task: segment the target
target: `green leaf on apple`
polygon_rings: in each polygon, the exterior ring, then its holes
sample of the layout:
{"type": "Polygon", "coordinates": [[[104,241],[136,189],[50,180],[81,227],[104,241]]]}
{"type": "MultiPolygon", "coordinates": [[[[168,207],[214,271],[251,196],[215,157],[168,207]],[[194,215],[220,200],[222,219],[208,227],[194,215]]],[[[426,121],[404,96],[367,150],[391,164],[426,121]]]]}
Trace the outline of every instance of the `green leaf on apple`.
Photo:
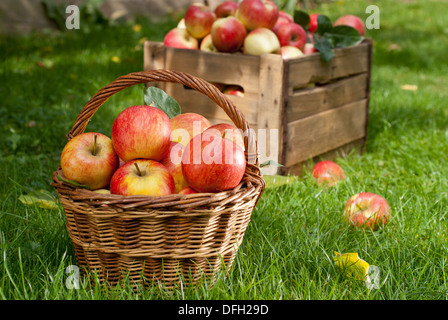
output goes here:
{"type": "Polygon", "coordinates": [[[344,25],[333,27],[331,31],[325,33],[324,36],[329,39],[332,43],[334,48],[342,48],[352,46],[358,44],[362,41],[363,37],[359,33],[357,30],[352,27],[344,25]]]}
{"type": "Polygon", "coordinates": [[[73,180],[67,179],[58,174],[58,179],[66,183],[77,187],[86,189],[91,190],[91,188],[87,185],[83,185],[73,180]]]}
{"type": "Polygon", "coordinates": [[[314,32],[317,34],[322,35],[332,30],[333,28],[332,22],[331,21],[327,16],[320,14],[317,18],[317,30],[314,32]]]}
{"type": "Polygon", "coordinates": [[[160,109],[166,113],[170,119],[177,115],[181,114],[181,110],[180,106],[176,100],[170,96],[164,91],[156,87],[147,87],[144,92],[144,100],[145,104],[151,106],[156,107],[160,109]]]}
{"type": "Polygon", "coordinates": [[[260,164],[260,168],[268,166],[282,167],[284,166],[272,160],[268,160],[260,164]]]}
{"type": "Polygon", "coordinates": [[[302,10],[296,9],[294,12],[293,19],[295,23],[300,25],[301,26],[306,30],[310,23],[310,18],[309,14],[302,10]]]}

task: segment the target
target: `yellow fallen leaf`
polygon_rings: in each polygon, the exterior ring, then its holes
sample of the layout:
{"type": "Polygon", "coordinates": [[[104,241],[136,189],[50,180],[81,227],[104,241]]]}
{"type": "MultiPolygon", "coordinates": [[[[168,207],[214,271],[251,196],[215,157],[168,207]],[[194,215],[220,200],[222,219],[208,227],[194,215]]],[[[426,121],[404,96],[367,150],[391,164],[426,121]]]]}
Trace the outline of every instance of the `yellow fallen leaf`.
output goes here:
{"type": "Polygon", "coordinates": [[[116,62],[114,63],[119,63],[120,62],[120,58],[117,56],[113,56],[111,59],[111,61],[116,62]]]}
{"type": "Polygon", "coordinates": [[[41,208],[50,209],[55,209],[59,208],[55,200],[44,199],[29,195],[22,195],[18,198],[23,204],[28,205],[35,205],[41,208]]]}
{"type": "Polygon", "coordinates": [[[368,275],[369,264],[365,261],[359,258],[358,253],[345,253],[341,254],[337,252],[334,252],[334,260],[337,266],[344,270],[346,274],[349,278],[354,278],[357,280],[365,280],[368,275]]]}
{"type": "Polygon", "coordinates": [[[416,85],[404,84],[406,85],[402,85],[401,88],[402,90],[411,91],[416,91],[418,90],[418,86],[416,85]]]}

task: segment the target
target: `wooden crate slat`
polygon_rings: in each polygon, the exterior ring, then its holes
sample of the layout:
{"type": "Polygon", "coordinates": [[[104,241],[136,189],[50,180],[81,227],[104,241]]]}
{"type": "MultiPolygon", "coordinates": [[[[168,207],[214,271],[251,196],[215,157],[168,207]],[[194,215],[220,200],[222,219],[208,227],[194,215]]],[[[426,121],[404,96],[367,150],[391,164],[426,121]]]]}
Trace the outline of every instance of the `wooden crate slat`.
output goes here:
{"type": "Polygon", "coordinates": [[[290,67],[289,72],[289,93],[291,94],[294,89],[305,87],[312,83],[323,83],[336,79],[369,71],[369,64],[368,51],[369,47],[367,43],[363,43],[359,45],[342,49],[335,49],[335,55],[333,59],[326,63],[321,60],[320,55],[312,55],[291,59],[289,63],[290,67]]]}
{"type": "Polygon", "coordinates": [[[298,91],[289,96],[288,100],[287,117],[287,122],[292,122],[324,111],[344,105],[348,103],[366,98],[367,92],[367,82],[368,74],[366,73],[361,74],[346,78],[323,86],[311,88],[305,88],[298,91]]]}
{"type": "Polygon", "coordinates": [[[287,148],[285,166],[289,167],[298,163],[309,159],[364,137],[365,133],[367,113],[367,99],[363,99],[338,108],[326,111],[288,124],[287,148]]]}

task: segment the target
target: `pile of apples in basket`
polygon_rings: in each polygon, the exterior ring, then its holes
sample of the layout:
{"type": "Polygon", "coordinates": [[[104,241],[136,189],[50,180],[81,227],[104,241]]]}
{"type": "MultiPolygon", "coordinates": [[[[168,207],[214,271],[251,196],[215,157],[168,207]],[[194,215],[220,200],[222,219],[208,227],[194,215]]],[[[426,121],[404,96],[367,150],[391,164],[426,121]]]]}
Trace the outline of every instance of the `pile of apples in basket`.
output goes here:
{"type": "Polygon", "coordinates": [[[232,1],[224,1],[212,11],[208,6],[200,3],[194,3],[190,5],[185,14],[176,27],[168,32],[164,38],[164,46],[185,49],[193,49],[212,52],[239,53],[254,55],[261,55],[265,53],[280,54],[285,60],[316,52],[326,51],[330,48],[342,47],[355,44],[360,41],[365,32],[365,26],[363,20],[357,16],[349,14],[339,17],[333,24],[325,15],[316,13],[309,15],[301,10],[295,10],[293,15],[279,9],[272,0],[244,0],[239,3],[232,1]]]}
{"type": "MultiPolygon", "coordinates": [[[[239,185],[244,175],[246,164],[243,139],[239,129],[232,125],[223,123],[212,125],[207,118],[195,113],[179,113],[171,118],[162,109],[152,105],[137,105],[125,108],[115,119],[112,126],[111,138],[99,132],[85,132],[74,137],[66,144],[62,152],[60,164],[64,177],[59,177],[67,182],[99,193],[123,195],[127,196],[134,195],[161,196],[170,194],[213,193],[232,189],[239,185]]],[[[151,90],[161,90],[156,88],[151,90]]]]}

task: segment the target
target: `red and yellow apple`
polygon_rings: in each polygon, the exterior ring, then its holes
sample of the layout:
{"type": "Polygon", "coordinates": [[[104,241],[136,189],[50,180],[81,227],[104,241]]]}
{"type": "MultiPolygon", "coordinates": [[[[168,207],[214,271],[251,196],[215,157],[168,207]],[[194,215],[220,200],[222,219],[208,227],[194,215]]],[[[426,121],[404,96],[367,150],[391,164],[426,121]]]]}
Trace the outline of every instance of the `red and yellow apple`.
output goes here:
{"type": "Polygon", "coordinates": [[[195,38],[200,39],[204,37],[211,32],[212,25],[216,18],[215,13],[207,6],[201,3],[192,3],[188,8],[185,13],[184,17],[186,30],[195,38]]]}
{"type": "Polygon", "coordinates": [[[215,14],[217,18],[222,18],[230,16],[235,16],[236,12],[238,8],[238,3],[234,1],[224,1],[218,5],[215,9],[215,14]]]}
{"type": "Polygon", "coordinates": [[[313,33],[317,30],[318,25],[317,18],[320,14],[318,13],[312,13],[314,14],[310,14],[310,22],[308,28],[308,32],[313,33]]]}
{"type": "Polygon", "coordinates": [[[103,188],[108,185],[113,174],[119,166],[119,160],[112,143],[111,139],[103,134],[94,132],[86,132],[78,135],[72,138],[65,146],[62,151],[60,163],[64,178],[75,181],[80,184],[89,186],[91,190],[103,188]]]}
{"type": "Polygon", "coordinates": [[[199,49],[203,51],[213,52],[217,52],[218,51],[214,45],[213,44],[212,38],[211,34],[208,34],[201,40],[200,47],[199,49]]]}
{"type": "Polygon", "coordinates": [[[272,29],[275,25],[277,21],[279,14],[279,10],[277,6],[273,1],[269,0],[243,0],[239,5],[238,9],[236,13],[236,17],[240,20],[249,31],[259,28],[263,28],[272,29]]]}
{"type": "Polygon", "coordinates": [[[194,50],[199,48],[199,44],[198,40],[189,34],[185,28],[174,28],[167,33],[164,38],[164,45],[167,47],[171,47],[183,49],[192,49],[194,50]]]}
{"type": "Polygon", "coordinates": [[[307,41],[307,37],[306,32],[303,27],[298,24],[293,22],[294,23],[287,23],[280,26],[277,30],[276,34],[279,40],[280,46],[293,46],[303,51],[305,45],[307,41]]]}
{"type": "Polygon", "coordinates": [[[238,51],[241,47],[247,34],[247,32],[243,24],[238,19],[233,16],[223,18],[219,18],[213,23],[211,31],[212,42],[214,46],[218,51],[222,52],[226,52],[230,53],[238,51]]]}
{"type": "Polygon", "coordinates": [[[182,170],[182,157],[185,146],[179,143],[175,142],[171,142],[171,144],[166,155],[164,157],[160,162],[163,166],[164,165],[174,179],[175,187],[175,192],[177,193],[182,189],[187,187],[188,185],[183,175],[182,170]]]}
{"type": "Polygon", "coordinates": [[[365,34],[365,27],[364,23],[362,19],[355,15],[345,15],[340,17],[334,22],[333,26],[346,25],[352,27],[357,30],[360,34],[362,36],[366,35],[365,34]]]}
{"type": "Polygon", "coordinates": [[[237,96],[242,97],[244,97],[244,90],[241,86],[235,85],[228,85],[223,89],[223,93],[225,94],[237,96]]]}
{"type": "Polygon", "coordinates": [[[244,150],[229,139],[224,139],[215,135],[206,135],[202,133],[193,138],[185,148],[182,160],[182,170],[185,178],[189,186],[198,192],[218,192],[233,189],[240,183],[244,175],[246,165],[244,150]]]}
{"type": "Polygon", "coordinates": [[[131,160],[115,171],[110,182],[110,188],[111,194],[124,195],[136,195],[159,196],[171,194],[175,193],[175,183],[173,178],[166,167],[157,161],[144,159],[131,160]]]}
{"type": "Polygon", "coordinates": [[[261,55],[265,53],[277,53],[280,49],[280,44],[279,40],[276,35],[272,30],[265,28],[258,28],[248,33],[244,41],[243,47],[243,51],[245,54],[256,55],[261,55]]]}
{"type": "Polygon", "coordinates": [[[343,180],[345,176],[342,168],[336,163],[328,160],[324,160],[316,163],[312,170],[312,174],[315,179],[317,184],[323,186],[334,186],[338,181],[343,180]]]}
{"type": "Polygon", "coordinates": [[[375,230],[379,227],[384,226],[389,221],[390,213],[390,208],[388,202],[381,196],[373,193],[363,192],[364,193],[359,193],[351,197],[347,202],[344,209],[344,219],[354,227],[358,227],[375,230]]]}
{"type": "Polygon", "coordinates": [[[282,57],[284,59],[290,59],[299,57],[304,55],[304,53],[299,49],[297,47],[291,46],[287,45],[289,46],[282,46],[280,49],[279,53],[282,57]]]}
{"type": "Polygon", "coordinates": [[[313,43],[306,43],[304,47],[303,53],[306,54],[304,55],[311,54],[319,51],[315,48],[313,43]]]}
{"type": "Polygon", "coordinates": [[[201,115],[196,113],[184,113],[176,116],[170,119],[172,127],[171,141],[180,143],[185,146],[188,144],[193,137],[201,133],[205,130],[211,126],[211,124],[208,119],[201,115]]]}
{"type": "Polygon", "coordinates": [[[171,123],[169,117],[161,110],[155,107],[149,106],[132,106],[123,110],[115,119],[112,126],[112,141],[114,149],[120,159],[126,162],[131,160],[140,158],[144,159],[161,160],[167,151],[170,145],[170,138],[172,131],[171,123]]]}
{"type": "Polygon", "coordinates": [[[188,187],[184,188],[177,193],[182,194],[192,194],[199,193],[197,192],[193,189],[191,187],[188,187]]]}
{"type": "Polygon", "coordinates": [[[241,133],[241,131],[234,126],[230,124],[224,123],[219,123],[214,125],[213,125],[204,131],[203,134],[205,135],[209,134],[213,134],[222,138],[228,139],[232,141],[237,145],[241,147],[244,151],[245,148],[244,143],[243,136],[241,133]]]}
{"type": "Polygon", "coordinates": [[[276,23],[272,29],[272,32],[273,30],[275,34],[276,32],[281,25],[294,22],[293,17],[288,13],[284,11],[279,11],[279,15],[277,20],[276,23]]]}

